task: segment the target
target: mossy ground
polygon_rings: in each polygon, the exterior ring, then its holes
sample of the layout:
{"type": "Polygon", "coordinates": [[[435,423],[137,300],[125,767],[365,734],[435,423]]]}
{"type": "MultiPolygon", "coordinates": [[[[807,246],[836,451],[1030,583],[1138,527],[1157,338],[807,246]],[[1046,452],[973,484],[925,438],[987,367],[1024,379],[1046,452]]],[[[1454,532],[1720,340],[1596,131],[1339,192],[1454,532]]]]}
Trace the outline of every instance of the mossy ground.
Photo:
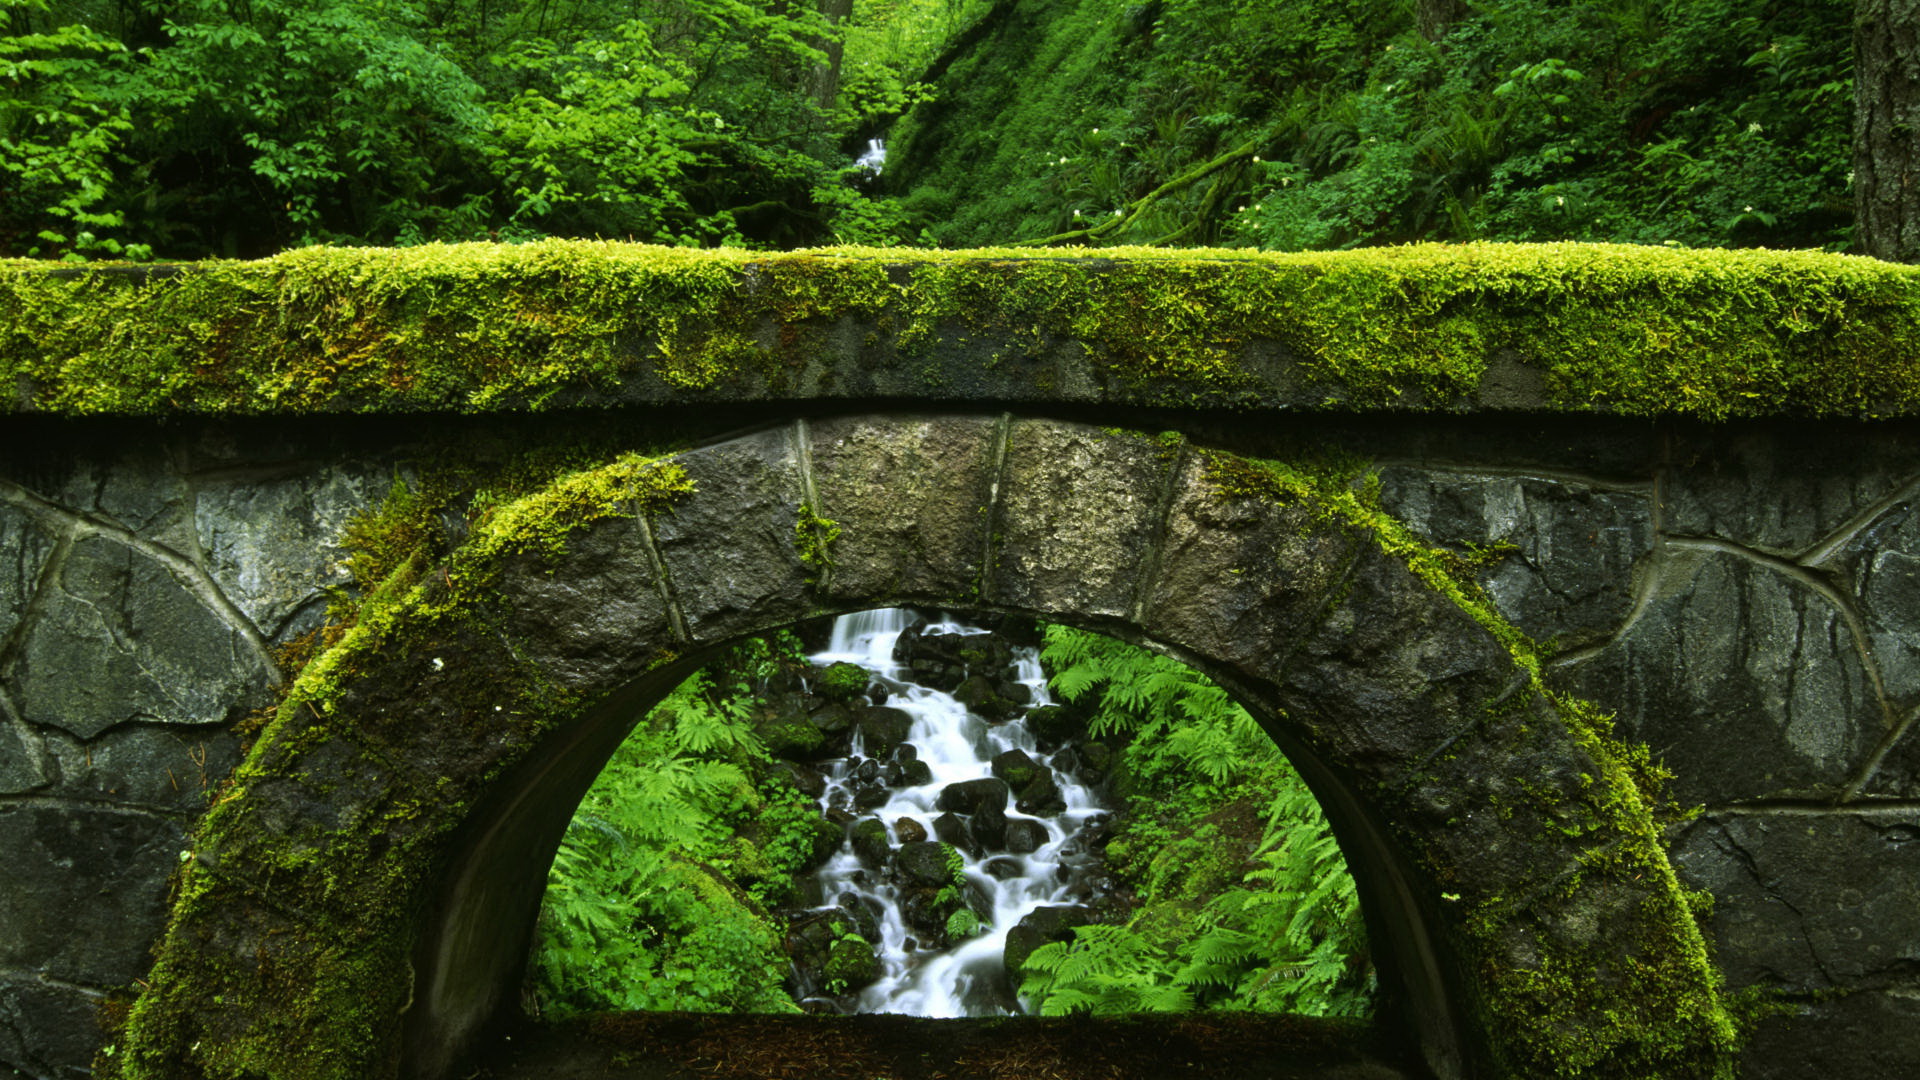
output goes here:
{"type": "Polygon", "coordinates": [[[915,397],[949,399],[953,372],[912,361],[978,338],[979,363],[1037,401],[1063,394],[1047,364],[1024,375],[1002,361],[1070,352],[1091,368],[1107,401],[1166,406],[1458,410],[1498,398],[1511,406],[1645,416],[1894,416],[1920,411],[1920,269],[1812,252],[1680,250],[1616,245],[1422,245],[1330,253],[1139,249],[921,251],[839,248],[777,254],[673,249],[605,242],[551,241],[525,245],[433,245],[403,249],[303,249],[258,261],[55,272],[25,261],[0,264],[0,379],[17,389],[7,409],[65,415],[287,415],[320,412],[489,412],[642,402],[806,399],[823,391],[801,381],[809,365],[828,364],[825,390],[861,369],[884,368],[915,397]]]}

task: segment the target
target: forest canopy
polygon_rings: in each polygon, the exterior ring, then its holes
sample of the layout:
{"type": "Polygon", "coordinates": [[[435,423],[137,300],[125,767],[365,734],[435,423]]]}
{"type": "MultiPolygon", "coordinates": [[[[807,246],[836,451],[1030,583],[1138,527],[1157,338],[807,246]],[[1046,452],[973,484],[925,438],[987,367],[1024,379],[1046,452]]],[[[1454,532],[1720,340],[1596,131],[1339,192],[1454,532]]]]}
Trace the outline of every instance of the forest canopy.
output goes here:
{"type": "Polygon", "coordinates": [[[748,0],[419,0],[0,0],[0,255],[71,259],[249,257],[313,243],[389,244],[560,236],[770,249],[829,243],[967,245],[1037,242],[1325,249],[1422,240],[1586,240],[1689,245],[1853,248],[1851,0],[1484,0],[748,0]],[[875,137],[889,146],[884,172],[857,163],[875,137]]]}

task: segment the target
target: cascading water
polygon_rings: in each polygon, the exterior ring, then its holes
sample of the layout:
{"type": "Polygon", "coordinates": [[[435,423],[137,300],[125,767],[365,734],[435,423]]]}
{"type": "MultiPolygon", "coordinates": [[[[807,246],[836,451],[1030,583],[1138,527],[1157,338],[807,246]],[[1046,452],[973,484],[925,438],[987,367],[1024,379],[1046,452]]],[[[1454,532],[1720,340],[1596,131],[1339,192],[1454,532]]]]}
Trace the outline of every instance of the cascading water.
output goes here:
{"type": "Polygon", "coordinates": [[[798,980],[809,1007],[824,1011],[883,1012],[939,1017],[1005,1014],[1021,1009],[1005,961],[1009,933],[1031,915],[1049,928],[1029,931],[1029,938],[1089,918],[1086,906],[1105,893],[1104,862],[1088,838],[1108,812],[1076,774],[1077,760],[1069,747],[1044,754],[1027,718],[1051,704],[1036,648],[1010,645],[989,630],[944,618],[932,621],[902,608],[843,615],[834,623],[827,649],[810,658],[817,668],[852,664],[869,672],[870,683],[851,733],[850,755],[820,762],[822,814],[848,828],[849,840],[816,872],[822,906],[799,918],[838,920],[835,942],[859,934],[864,967],[856,981],[813,973],[798,980]]]}

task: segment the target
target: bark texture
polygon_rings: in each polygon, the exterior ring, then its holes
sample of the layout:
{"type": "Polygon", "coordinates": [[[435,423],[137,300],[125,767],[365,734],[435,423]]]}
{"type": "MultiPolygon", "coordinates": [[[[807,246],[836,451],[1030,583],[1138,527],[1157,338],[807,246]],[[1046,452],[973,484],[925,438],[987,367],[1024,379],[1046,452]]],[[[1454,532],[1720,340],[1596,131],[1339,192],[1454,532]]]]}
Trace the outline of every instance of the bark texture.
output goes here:
{"type": "Polygon", "coordinates": [[[1920,0],[1856,0],[1854,33],[1855,93],[1853,180],[1858,238],[1865,254],[1892,261],[1920,262],[1920,0]]]}

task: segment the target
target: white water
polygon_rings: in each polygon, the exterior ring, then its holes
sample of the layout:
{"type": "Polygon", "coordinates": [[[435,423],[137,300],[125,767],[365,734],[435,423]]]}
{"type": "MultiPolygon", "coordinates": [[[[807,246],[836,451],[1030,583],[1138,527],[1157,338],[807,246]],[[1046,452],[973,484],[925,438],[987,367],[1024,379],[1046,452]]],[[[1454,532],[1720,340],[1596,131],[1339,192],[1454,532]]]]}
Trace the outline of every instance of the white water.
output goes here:
{"type": "MultiPolygon", "coordinates": [[[[1000,959],[1008,931],[1026,914],[1043,905],[1075,902],[1073,875],[1062,866],[1061,848],[1088,819],[1104,812],[1087,789],[1062,770],[1053,770],[1066,810],[1054,818],[1034,818],[1007,806],[1007,820],[1038,820],[1047,830],[1048,842],[1029,855],[988,852],[976,859],[962,852],[967,880],[987,897],[989,914],[982,934],[942,952],[910,948],[910,930],[901,917],[898,891],[880,875],[864,869],[849,843],[819,871],[823,895],[831,904],[845,893],[880,902],[882,976],[860,993],[854,1011],[938,1017],[1005,1014],[1019,1011],[1000,959]],[[1011,859],[1019,871],[1000,881],[985,871],[987,862],[1011,859]]],[[[932,834],[935,800],[949,783],[991,776],[990,759],[1011,748],[1025,751],[1037,762],[1052,767],[1048,756],[1040,753],[1022,715],[996,726],[971,713],[949,694],[908,681],[909,670],[893,661],[894,643],[917,617],[904,609],[885,609],[838,617],[826,650],[811,658],[817,665],[845,661],[865,666],[891,692],[886,704],[912,715],[908,740],[933,773],[931,784],[893,789],[887,803],[869,812],[886,824],[889,840],[897,845],[896,823],[903,817],[914,818],[932,834]]],[[[1032,708],[1051,703],[1036,652],[1030,648],[1016,648],[1017,679],[1032,689],[1032,708]]],[[[820,802],[824,811],[839,794],[844,805],[854,759],[827,762],[828,787],[820,802]]],[[[989,632],[945,618],[922,632],[981,634],[989,632]]],[[[856,734],[853,754],[863,754],[856,734]]]]}

